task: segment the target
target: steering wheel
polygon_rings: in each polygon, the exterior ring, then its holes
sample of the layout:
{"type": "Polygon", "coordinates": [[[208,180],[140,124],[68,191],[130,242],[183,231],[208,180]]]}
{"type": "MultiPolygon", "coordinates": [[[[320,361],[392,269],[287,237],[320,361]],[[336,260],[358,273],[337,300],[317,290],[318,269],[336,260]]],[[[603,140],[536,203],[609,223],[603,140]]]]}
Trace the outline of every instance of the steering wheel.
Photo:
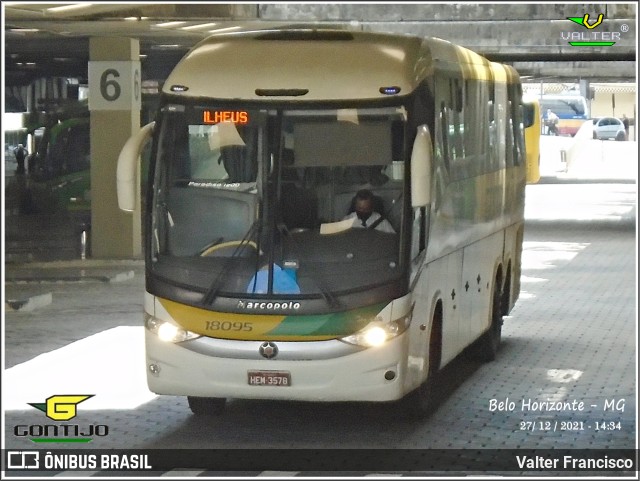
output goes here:
{"type": "Polygon", "coordinates": [[[202,256],[206,256],[210,255],[219,250],[232,247],[243,246],[249,246],[257,251],[257,245],[254,241],[246,240],[234,240],[221,243],[216,243],[220,241],[218,241],[212,245],[208,245],[202,249],[199,255],[202,256]]]}

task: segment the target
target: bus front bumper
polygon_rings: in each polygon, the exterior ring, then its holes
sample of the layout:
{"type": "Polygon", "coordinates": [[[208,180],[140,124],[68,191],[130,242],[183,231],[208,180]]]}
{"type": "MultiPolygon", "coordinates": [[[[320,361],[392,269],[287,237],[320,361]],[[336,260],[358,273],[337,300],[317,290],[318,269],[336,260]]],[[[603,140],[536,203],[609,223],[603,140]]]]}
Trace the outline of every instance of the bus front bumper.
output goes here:
{"type": "MultiPolygon", "coordinates": [[[[402,398],[405,374],[408,343],[407,332],[377,347],[359,350],[337,357],[322,359],[264,359],[257,354],[260,343],[253,342],[249,347],[246,341],[236,341],[240,353],[247,353],[247,347],[255,348],[256,355],[253,359],[213,356],[192,350],[180,345],[161,341],[155,334],[145,331],[146,342],[146,370],[149,389],[156,394],[226,398],[295,400],[306,401],[392,401],[402,398]],[[288,385],[251,385],[249,381],[250,375],[264,371],[274,371],[290,374],[288,385]]],[[[339,341],[312,341],[305,344],[313,344],[339,341]]],[[[280,346],[286,347],[287,342],[276,342],[280,346]]]]}

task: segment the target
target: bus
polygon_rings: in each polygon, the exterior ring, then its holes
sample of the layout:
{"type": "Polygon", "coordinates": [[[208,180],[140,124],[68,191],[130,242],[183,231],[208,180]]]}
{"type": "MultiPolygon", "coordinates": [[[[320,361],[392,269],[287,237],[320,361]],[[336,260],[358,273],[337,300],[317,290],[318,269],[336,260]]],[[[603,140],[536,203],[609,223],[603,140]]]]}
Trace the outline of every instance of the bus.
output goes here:
{"type": "MultiPolygon", "coordinates": [[[[34,136],[34,152],[28,157],[29,173],[28,179],[20,193],[22,214],[39,213],[67,212],[80,215],[86,222],[90,222],[91,200],[90,170],[91,166],[90,131],[90,120],[87,100],[73,101],[46,104],[47,112],[36,117],[27,130],[34,136]]],[[[155,107],[155,95],[142,95],[142,113],[148,115],[149,110],[155,107]]],[[[142,170],[146,168],[146,151],[142,170]]]]}
{"type": "Polygon", "coordinates": [[[586,98],[584,96],[572,94],[550,95],[545,94],[539,97],[540,107],[542,118],[545,123],[544,133],[549,136],[550,132],[546,123],[548,109],[558,116],[559,120],[558,125],[558,135],[569,136],[574,136],[584,122],[589,119],[589,110],[586,98]]]}
{"type": "Polygon", "coordinates": [[[41,212],[51,213],[61,211],[71,211],[88,214],[90,207],[90,131],[88,103],[83,101],[61,99],[57,101],[52,101],[43,106],[46,112],[32,113],[29,117],[27,131],[33,138],[32,153],[27,157],[28,177],[20,193],[21,212],[27,214],[41,212]]]}
{"type": "Polygon", "coordinates": [[[36,132],[37,143],[35,152],[29,159],[30,176],[23,209],[24,213],[35,212],[52,212],[64,210],[82,212],[90,212],[90,127],[88,115],[81,117],[72,117],[42,128],[40,135],[36,132]]]}
{"type": "Polygon", "coordinates": [[[541,124],[540,103],[538,99],[533,97],[525,96],[523,100],[524,110],[524,130],[527,172],[526,174],[527,184],[537,183],[540,178],[540,148],[541,124]]]}
{"type": "Polygon", "coordinates": [[[336,402],[387,402],[416,417],[433,412],[434,379],[439,371],[465,350],[491,362],[498,352],[504,317],[519,297],[526,175],[521,86],[518,73],[510,66],[490,62],[474,52],[441,39],[299,27],[214,35],[193,46],[164,82],[158,116],[127,141],[119,154],[117,173],[118,202],[122,211],[134,210],[138,152],[152,138],[146,207],[144,211],[146,279],[144,309],[146,372],[149,389],[156,394],[185,396],[194,415],[219,414],[229,398],[336,402]],[[356,193],[365,188],[373,191],[395,233],[357,227],[345,217],[356,193]]]}

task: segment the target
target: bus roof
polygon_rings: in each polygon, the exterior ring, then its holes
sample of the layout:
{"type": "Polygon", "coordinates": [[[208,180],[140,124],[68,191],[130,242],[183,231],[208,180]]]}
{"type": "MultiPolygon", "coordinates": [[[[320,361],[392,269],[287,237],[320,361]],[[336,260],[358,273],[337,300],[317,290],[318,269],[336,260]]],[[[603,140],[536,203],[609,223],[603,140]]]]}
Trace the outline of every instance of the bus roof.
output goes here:
{"type": "Polygon", "coordinates": [[[577,93],[557,94],[548,94],[544,93],[546,94],[537,94],[537,97],[541,99],[547,98],[550,99],[578,99],[583,100],[586,98],[582,95],[577,93]]]}
{"type": "MultiPolygon", "coordinates": [[[[476,53],[441,39],[389,34],[318,28],[306,28],[261,30],[213,35],[195,45],[177,65],[164,84],[163,93],[189,97],[207,97],[221,99],[265,100],[270,98],[306,101],[315,100],[351,100],[384,98],[389,96],[383,89],[397,86],[401,95],[411,92],[437,68],[461,70],[463,76],[484,79],[490,78],[491,63],[476,53]]],[[[507,69],[509,82],[518,74],[512,69],[507,69]]]]}

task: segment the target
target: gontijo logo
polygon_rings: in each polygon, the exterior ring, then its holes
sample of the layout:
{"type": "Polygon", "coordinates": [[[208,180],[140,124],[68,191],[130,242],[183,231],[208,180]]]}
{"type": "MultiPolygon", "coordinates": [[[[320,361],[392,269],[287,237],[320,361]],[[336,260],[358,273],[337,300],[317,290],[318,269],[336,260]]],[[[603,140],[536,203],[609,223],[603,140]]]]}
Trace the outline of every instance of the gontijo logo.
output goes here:
{"type": "Polygon", "coordinates": [[[55,395],[46,399],[46,403],[30,403],[28,404],[44,412],[50,419],[58,421],[64,421],[72,419],[77,416],[77,410],[76,406],[80,403],[94,396],[92,395],[55,395]]]}
{"type": "Polygon", "coordinates": [[[571,46],[582,47],[606,47],[613,46],[621,37],[621,32],[628,32],[628,25],[622,25],[619,32],[596,30],[603,22],[605,14],[599,13],[595,19],[590,21],[588,12],[581,17],[567,17],[567,19],[581,26],[585,27],[588,31],[561,32],[562,39],[567,41],[571,46]]]}
{"type": "MultiPolygon", "coordinates": [[[[107,436],[109,431],[108,425],[94,424],[83,425],[62,423],[64,424],[49,424],[15,425],[14,430],[15,437],[28,437],[33,443],[87,443],[92,441],[94,436],[107,436]]],[[[28,404],[45,413],[48,418],[57,421],[67,421],[73,419],[77,416],[77,405],[95,395],[54,395],[46,399],[44,403],[30,403],[28,404]]]]}

